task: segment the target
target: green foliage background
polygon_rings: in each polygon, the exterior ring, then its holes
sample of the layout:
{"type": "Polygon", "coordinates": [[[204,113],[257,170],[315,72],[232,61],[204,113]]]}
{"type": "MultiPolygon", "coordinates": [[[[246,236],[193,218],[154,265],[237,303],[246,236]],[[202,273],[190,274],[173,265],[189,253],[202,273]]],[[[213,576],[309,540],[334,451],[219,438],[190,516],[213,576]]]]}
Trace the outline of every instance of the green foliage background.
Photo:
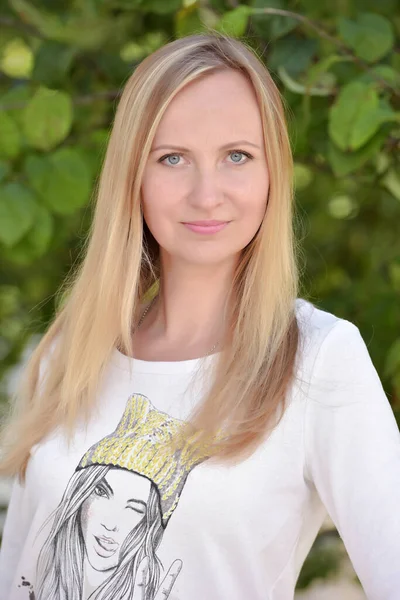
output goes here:
{"type": "Polygon", "coordinates": [[[92,215],[91,200],[117,101],[125,82],[139,61],[161,45],[180,36],[211,28],[245,39],[263,57],[286,101],[295,160],[298,232],[304,251],[303,295],[322,307],[359,325],[396,414],[400,414],[400,152],[400,8],[396,0],[337,0],[336,4],[313,0],[41,0],[11,0],[0,5],[0,241],[1,256],[0,287],[0,395],[6,401],[5,374],[17,362],[31,334],[43,332],[54,311],[55,294],[65,275],[78,260],[92,215]]]}

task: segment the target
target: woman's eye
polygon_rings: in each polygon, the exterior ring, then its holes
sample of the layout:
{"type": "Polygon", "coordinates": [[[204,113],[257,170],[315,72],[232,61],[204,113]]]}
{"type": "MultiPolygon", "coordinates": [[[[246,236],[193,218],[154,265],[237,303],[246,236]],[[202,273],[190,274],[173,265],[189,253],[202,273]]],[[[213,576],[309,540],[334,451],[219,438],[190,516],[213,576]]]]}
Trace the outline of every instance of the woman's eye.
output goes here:
{"type": "Polygon", "coordinates": [[[168,161],[165,164],[172,166],[174,166],[178,164],[181,157],[181,155],[179,154],[170,154],[162,157],[159,160],[160,163],[164,163],[164,161],[168,161]]]}
{"type": "Polygon", "coordinates": [[[105,489],[100,485],[98,485],[95,487],[94,494],[100,497],[107,497],[107,493],[105,489]]]}
{"type": "Polygon", "coordinates": [[[141,515],[144,515],[145,513],[145,508],[142,506],[133,506],[132,504],[128,504],[127,507],[128,508],[141,515]]]}
{"type": "MultiPolygon", "coordinates": [[[[235,164],[243,164],[248,161],[243,159],[244,157],[250,161],[253,157],[248,153],[243,151],[235,150],[228,153],[231,158],[231,162],[235,164]]],[[[171,166],[175,166],[179,164],[182,155],[178,153],[174,154],[165,155],[160,158],[158,162],[171,166]]]]}
{"type": "Polygon", "coordinates": [[[252,156],[245,152],[236,150],[229,153],[230,157],[232,158],[232,162],[235,163],[240,164],[245,162],[247,162],[242,160],[242,158],[245,157],[248,159],[252,159],[252,156]]]}

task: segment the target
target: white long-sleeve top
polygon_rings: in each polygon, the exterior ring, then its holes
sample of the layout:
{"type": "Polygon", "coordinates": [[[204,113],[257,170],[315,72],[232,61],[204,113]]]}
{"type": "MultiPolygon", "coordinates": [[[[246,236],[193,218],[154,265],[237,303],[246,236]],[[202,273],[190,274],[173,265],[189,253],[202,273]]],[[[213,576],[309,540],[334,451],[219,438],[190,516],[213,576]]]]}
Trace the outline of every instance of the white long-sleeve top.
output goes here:
{"type": "MultiPolygon", "coordinates": [[[[97,407],[88,427],[78,426],[72,444],[68,447],[61,432],[55,432],[32,450],[25,483],[15,482],[6,522],[0,557],[0,600],[162,600],[292,600],[298,574],[327,513],[336,525],[369,600],[400,600],[400,435],[392,411],[357,326],[298,299],[297,312],[302,337],[297,374],[288,394],[288,406],[278,426],[251,457],[236,465],[220,465],[199,455],[197,462],[189,459],[183,448],[172,456],[165,442],[170,432],[186,418],[208,384],[199,367],[200,359],[172,362],[151,362],[130,358],[115,350],[100,387],[97,407]]],[[[204,366],[216,358],[206,357],[204,366]]]]}

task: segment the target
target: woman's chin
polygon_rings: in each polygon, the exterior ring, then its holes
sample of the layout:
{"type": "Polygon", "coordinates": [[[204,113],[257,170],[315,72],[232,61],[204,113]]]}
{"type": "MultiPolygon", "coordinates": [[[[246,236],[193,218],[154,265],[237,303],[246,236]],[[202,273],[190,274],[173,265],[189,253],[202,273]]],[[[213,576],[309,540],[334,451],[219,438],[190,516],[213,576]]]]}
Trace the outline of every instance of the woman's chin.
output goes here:
{"type": "Polygon", "coordinates": [[[109,571],[113,569],[117,566],[118,562],[118,552],[111,556],[105,556],[99,555],[95,549],[90,549],[86,554],[87,561],[93,570],[99,573],[103,573],[109,571]]]}

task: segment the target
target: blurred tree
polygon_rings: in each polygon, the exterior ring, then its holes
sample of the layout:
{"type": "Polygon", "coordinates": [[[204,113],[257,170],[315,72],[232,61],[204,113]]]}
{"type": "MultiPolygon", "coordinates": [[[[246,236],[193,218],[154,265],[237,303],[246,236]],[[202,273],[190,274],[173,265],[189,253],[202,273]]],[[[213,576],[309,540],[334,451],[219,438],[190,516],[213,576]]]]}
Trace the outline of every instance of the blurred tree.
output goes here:
{"type": "MultiPolygon", "coordinates": [[[[211,28],[242,38],[259,52],[281,90],[289,109],[289,124],[295,157],[295,179],[298,207],[297,230],[303,247],[304,295],[322,307],[356,323],[362,331],[396,414],[400,413],[400,232],[400,152],[400,11],[397,0],[342,0],[334,5],[314,0],[135,0],[11,0],[0,8],[0,245],[2,260],[0,276],[0,395],[6,400],[5,373],[18,360],[31,334],[43,332],[53,313],[58,289],[66,273],[79,261],[92,213],[91,202],[118,97],[127,78],[144,57],[171,39],[211,28]]],[[[301,582],[315,575],[310,567],[301,582]]]]}

